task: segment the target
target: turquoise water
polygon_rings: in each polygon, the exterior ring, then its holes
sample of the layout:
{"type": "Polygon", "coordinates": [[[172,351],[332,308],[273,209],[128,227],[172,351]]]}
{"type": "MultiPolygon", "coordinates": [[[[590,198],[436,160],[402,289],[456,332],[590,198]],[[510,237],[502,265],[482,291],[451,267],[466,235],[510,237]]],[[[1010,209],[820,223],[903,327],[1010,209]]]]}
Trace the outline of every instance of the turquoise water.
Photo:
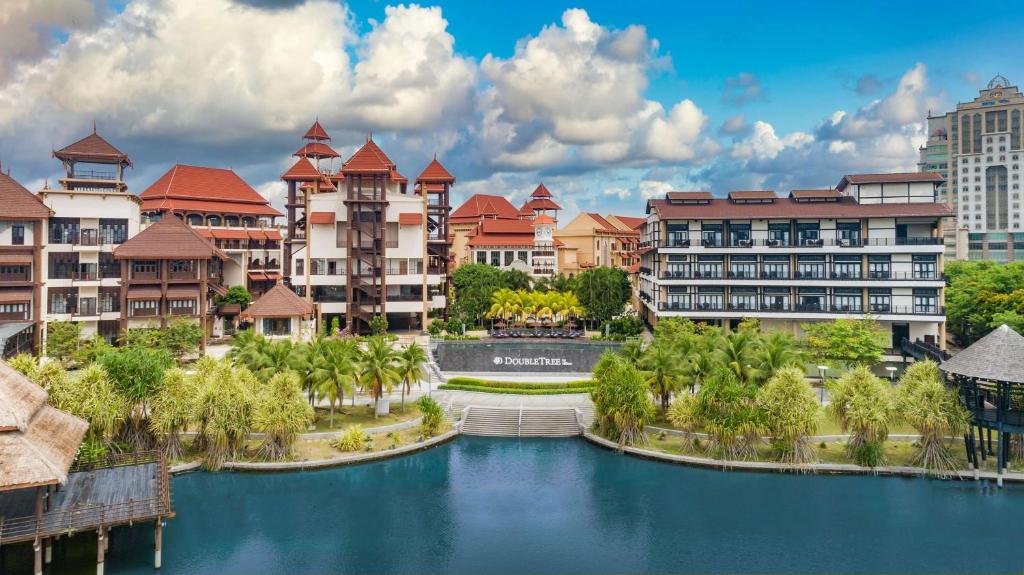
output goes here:
{"type": "MultiPolygon", "coordinates": [[[[1024,556],[1017,543],[1024,511],[1024,487],[1012,486],[999,490],[986,483],[850,476],[827,476],[725,472],[646,461],[598,448],[579,439],[527,440],[462,437],[452,443],[415,455],[367,465],[312,472],[281,474],[194,473],[173,479],[174,503],[179,515],[166,528],[163,574],[368,573],[443,573],[890,572],[1022,572],[1024,556]]],[[[152,525],[115,530],[106,569],[111,574],[152,574],[152,525]]],[[[95,545],[82,533],[71,548],[58,552],[57,574],[67,572],[70,562],[82,573],[94,573],[95,545]]]]}

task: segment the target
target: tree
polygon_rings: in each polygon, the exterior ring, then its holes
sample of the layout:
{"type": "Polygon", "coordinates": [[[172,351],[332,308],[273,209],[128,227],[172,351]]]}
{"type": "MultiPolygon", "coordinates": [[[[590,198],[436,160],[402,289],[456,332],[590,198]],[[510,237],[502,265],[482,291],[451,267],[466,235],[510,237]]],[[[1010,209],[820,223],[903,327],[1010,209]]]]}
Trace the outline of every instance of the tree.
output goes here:
{"type": "Polygon", "coordinates": [[[550,288],[557,291],[566,292],[568,291],[577,292],[577,281],[575,276],[566,276],[561,272],[552,278],[550,284],[550,288]]]}
{"type": "Polygon", "coordinates": [[[381,315],[376,315],[369,321],[369,325],[372,335],[381,336],[386,334],[388,329],[388,323],[385,317],[381,315]]]}
{"type": "Polygon", "coordinates": [[[424,436],[430,437],[436,434],[444,420],[445,414],[443,407],[435,400],[427,396],[422,396],[415,402],[422,415],[421,426],[424,436]]]}
{"type": "Polygon", "coordinates": [[[937,365],[930,361],[913,363],[901,377],[896,393],[897,408],[902,418],[916,429],[920,435],[917,454],[914,460],[915,464],[942,475],[957,471],[959,464],[948,448],[946,437],[961,435],[969,426],[970,415],[961,405],[956,391],[944,384],[937,365]]]}
{"type": "Polygon", "coordinates": [[[502,276],[501,274],[502,285],[507,288],[514,290],[525,290],[530,289],[531,285],[530,277],[524,271],[513,269],[501,270],[502,276]]]}
{"type": "Polygon", "coordinates": [[[816,396],[801,368],[789,366],[779,368],[757,392],[756,401],[764,416],[765,427],[772,437],[772,445],[781,462],[797,464],[811,463],[817,460],[817,455],[809,439],[818,429],[820,412],[816,396]]]}
{"type": "MultiPolygon", "coordinates": [[[[92,364],[75,377],[68,376],[57,362],[51,362],[36,372],[38,377],[45,376],[50,402],[56,408],[80,417],[89,423],[87,437],[94,443],[102,446],[107,449],[114,445],[128,416],[129,402],[119,393],[113,380],[100,365],[92,364]]],[[[43,382],[36,380],[37,384],[43,385],[43,382]]]]}
{"type": "Polygon", "coordinates": [[[404,414],[405,397],[407,393],[411,392],[411,387],[413,382],[417,383],[426,378],[426,374],[422,366],[429,360],[426,353],[422,347],[414,342],[408,345],[402,352],[399,359],[399,366],[398,370],[402,380],[401,391],[401,409],[404,414]]]}
{"type": "Polygon", "coordinates": [[[1000,264],[990,261],[954,261],[946,265],[945,272],[948,286],[945,293],[946,316],[948,328],[964,346],[969,345],[1003,323],[1022,327],[1017,318],[1024,314],[1024,261],[1000,264]]]}
{"type": "Polygon", "coordinates": [[[622,313],[631,295],[631,287],[627,273],[619,268],[600,266],[584,270],[577,278],[577,288],[576,295],[587,317],[599,325],[622,313]]]}
{"type": "Polygon", "coordinates": [[[229,287],[226,294],[222,296],[217,296],[214,302],[218,305],[223,304],[239,304],[243,310],[251,303],[253,298],[251,294],[244,285],[235,285],[229,287]]]}
{"type": "Polygon", "coordinates": [[[173,368],[165,371],[163,381],[151,401],[152,412],[149,421],[149,428],[157,440],[159,445],[169,459],[178,459],[184,453],[179,434],[190,425],[195,409],[194,404],[198,391],[195,378],[187,374],[181,368],[173,368]]]}
{"type": "Polygon", "coordinates": [[[311,378],[318,393],[327,397],[330,405],[330,415],[329,426],[333,429],[333,420],[336,404],[343,402],[346,393],[352,394],[357,375],[357,368],[355,364],[356,350],[353,342],[340,340],[327,340],[320,351],[313,359],[313,368],[311,378]]]}
{"type": "Polygon", "coordinates": [[[873,365],[880,361],[889,341],[890,337],[874,320],[870,319],[839,319],[832,321],[811,323],[801,325],[806,335],[805,344],[809,353],[815,360],[836,368],[848,368],[873,365]]]}
{"type": "Polygon", "coordinates": [[[125,330],[120,334],[119,339],[120,344],[124,347],[158,348],[163,346],[163,339],[160,329],[156,327],[143,327],[139,328],[130,328],[125,330]]]}
{"type": "Polygon", "coordinates": [[[113,349],[113,346],[107,343],[103,336],[98,333],[94,333],[91,337],[80,341],[78,349],[73,353],[74,363],[78,365],[87,365],[94,362],[101,355],[113,349]]]}
{"type": "Polygon", "coordinates": [[[500,269],[490,265],[473,263],[459,266],[452,275],[453,288],[455,293],[455,310],[457,315],[470,319],[475,323],[482,318],[484,314],[490,307],[493,292],[503,287],[507,287],[505,277],[500,269]]]}
{"type": "Polygon", "coordinates": [[[708,376],[697,393],[679,398],[669,407],[668,418],[672,424],[690,432],[703,430],[711,437],[706,450],[724,459],[747,459],[756,456],[756,446],[760,443],[765,427],[762,413],[758,407],[755,399],[756,387],[739,379],[733,371],[719,366],[715,372],[708,376]]]}
{"type": "Polygon", "coordinates": [[[240,452],[253,425],[252,419],[261,384],[257,378],[246,367],[235,366],[228,360],[210,360],[197,369],[196,377],[198,389],[193,416],[197,434],[193,445],[195,449],[203,455],[205,465],[211,469],[219,469],[227,459],[240,452]]]}
{"type": "Polygon", "coordinates": [[[299,379],[292,371],[278,372],[266,383],[261,385],[261,392],[253,410],[252,427],[255,432],[263,433],[264,437],[257,451],[257,455],[272,460],[279,460],[288,456],[297,437],[303,431],[314,421],[314,409],[303,399],[299,379]]]}
{"type": "Polygon", "coordinates": [[[884,382],[873,374],[867,366],[859,366],[845,373],[839,379],[828,382],[827,386],[831,394],[830,413],[839,423],[844,432],[851,433],[847,445],[847,453],[859,464],[873,467],[884,464],[885,459],[882,447],[890,428],[897,420],[898,414],[892,391],[888,383],[884,382]]]}
{"type": "Polygon", "coordinates": [[[667,412],[672,393],[679,389],[682,370],[679,358],[674,352],[662,344],[656,342],[644,352],[640,360],[640,368],[645,371],[646,381],[655,397],[660,400],[662,410],[667,412]]]}
{"type": "Polygon", "coordinates": [[[756,358],[759,339],[757,332],[746,330],[738,330],[730,333],[718,339],[715,354],[715,359],[742,382],[750,384],[756,383],[760,377],[760,372],[754,365],[758,363],[756,358]]]}
{"type": "Polygon", "coordinates": [[[401,379],[397,368],[398,354],[384,338],[379,336],[371,336],[367,341],[367,345],[360,358],[360,381],[369,391],[371,398],[375,403],[374,418],[381,412],[385,393],[389,393],[393,390],[393,386],[401,379]]]}
{"type": "Polygon", "coordinates": [[[202,327],[195,321],[188,318],[179,317],[170,320],[166,328],[160,330],[162,347],[168,350],[175,359],[180,361],[184,357],[198,351],[199,345],[203,337],[202,327]]]}
{"type": "Polygon", "coordinates": [[[53,321],[47,323],[47,329],[46,352],[48,356],[67,366],[71,363],[73,357],[79,346],[81,337],[81,323],[66,321],[53,321]]]}
{"type": "Polygon", "coordinates": [[[102,366],[116,386],[118,393],[125,398],[129,406],[128,425],[124,431],[124,438],[137,450],[150,449],[154,439],[149,430],[147,420],[150,414],[149,403],[163,381],[165,371],[174,365],[169,353],[162,348],[126,347],[109,351],[98,358],[98,364],[102,366]]]}
{"type": "Polygon", "coordinates": [[[755,354],[756,367],[761,377],[768,380],[780,370],[790,367],[798,367],[803,365],[803,354],[796,340],[786,332],[776,331],[760,338],[759,350],[755,354]]]}
{"type": "Polygon", "coordinates": [[[654,420],[654,406],[650,398],[649,389],[638,369],[615,354],[606,354],[601,359],[608,358],[599,370],[595,368],[594,377],[596,385],[591,393],[595,409],[599,431],[611,440],[618,442],[620,448],[627,445],[646,444],[647,438],[643,428],[654,420]]]}

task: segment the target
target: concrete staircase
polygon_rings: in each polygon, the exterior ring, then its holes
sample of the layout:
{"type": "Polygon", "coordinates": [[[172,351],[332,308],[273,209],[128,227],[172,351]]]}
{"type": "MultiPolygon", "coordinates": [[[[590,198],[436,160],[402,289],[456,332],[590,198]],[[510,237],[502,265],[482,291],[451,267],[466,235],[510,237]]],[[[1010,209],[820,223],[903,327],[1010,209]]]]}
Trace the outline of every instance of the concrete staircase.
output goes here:
{"type": "Polygon", "coordinates": [[[581,434],[577,421],[575,409],[569,408],[504,408],[471,406],[464,412],[465,416],[462,422],[461,432],[468,435],[516,437],[567,437],[581,434]]]}

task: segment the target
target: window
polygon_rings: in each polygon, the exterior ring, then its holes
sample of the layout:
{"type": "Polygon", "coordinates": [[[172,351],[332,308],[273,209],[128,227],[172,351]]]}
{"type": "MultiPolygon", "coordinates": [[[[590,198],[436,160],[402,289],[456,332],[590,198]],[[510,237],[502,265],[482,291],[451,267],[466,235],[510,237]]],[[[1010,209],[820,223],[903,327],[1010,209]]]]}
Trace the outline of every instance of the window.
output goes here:
{"type": "Polygon", "coordinates": [[[750,224],[730,224],[729,229],[729,241],[731,246],[746,247],[750,245],[751,232],[751,228],[750,224]]]}
{"type": "Polygon", "coordinates": [[[133,278],[144,279],[156,279],[158,276],[158,266],[156,260],[134,260],[132,263],[133,278]]]}
{"type": "Polygon", "coordinates": [[[668,256],[668,260],[666,266],[666,270],[663,277],[667,279],[681,279],[690,277],[690,264],[686,260],[687,256],[683,255],[673,254],[668,256]]]}
{"type": "Polygon", "coordinates": [[[860,246],[861,226],[859,222],[837,222],[837,239],[842,246],[860,246]]]}
{"type": "Polygon", "coordinates": [[[774,246],[787,246],[790,242],[790,225],[787,221],[786,223],[769,223],[768,232],[769,245],[774,246]]]}
{"type": "Polygon", "coordinates": [[[772,287],[765,287],[763,297],[763,306],[766,310],[777,311],[789,310],[790,306],[790,291],[788,288],[772,287]]]}
{"type": "Polygon", "coordinates": [[[833,262],[833,279],[857,279],[861,277],[861,260],[859,256],[835,256],[833,262]]]}
{"type": "Polygon", "coordinates": [[[756,288],[737,287],[730,289],[729,300],[729,308],[735,310],[755,310],[757,297],[756,288]]]}
{"type": "Polygon", "coordinates": [[[697,296],[697,309],[702,310],[723,310],[723,305],[724,294],[721,287],[713,286],[699,286],[697,296]]]}
{"type": "Polygon", "coordinates": [[[706,247],[721,247],[723,240],[722,224],[702,224],[701,236],[703,245],[706,247]]]}
{"type": "Polygon", "coordinates": [[[936,256],[931,254],[925,255],[914,255],[912,260],[913,264],[913,279],[937,279],[936,266],[936,256]]]}
{"type": "Polygon", "coordinates": [[[12,226],[12,245],[24,245],[25,241],[25,230],[24,225],[17,224],[12,226]]]}
{"type": "Polygon", "coordinates": [[[688,237],[688,224],[684,223],[667,223],[666,228],[667,234],[666,245],[670,247],[687,247],[689,242],[688,237]]]}
{"type": "Polygon", "coordinates": [[[501,251],[491,251],[490,254],[490,264],[496,267],[500,267],[501,263],[501,251]]]}
{"type": "Polygon", "coordinates": [[[838,288],[833,291],[833,311],[844,312],[858,312],[862,311],[862,292],[858,289],[840,289],[838,288]]]}
{"type": "Polygon", "coordinates": [[[798,291],[798,296],[797,311],[821,311],[825,310],[825,300],[826,296],[824,288],[800,288],[798,291]]]}
{"type": "Polygon", "coordinates": [[[669,286],[667,297],[664,307],[670,310],[688,310],[691,306],[691,297],[687,290],[689,289],[684,286],[669,286]]]}
{"type": "Polygon", "coordinates": [[[487,264],[487,252],[483,251],[476,251],[476,263],[481,264],[487,264]]]}
{"type": "Polygon", "coordinates": [[[304,270],[305,266],[304,265],[304,259],[295,259],[295,273],[297,276],[301,276],[305,275],[304,270]]]}
{"type": "Polygon", "coordinates": [[[756,256],[731,256],[728,274],[729,278],[745,279],[757,277],[757,271],[756,256]]]}
{"type": "Polygon", "coordinates": [[[826,277],[825,270],[825,263],[824,256],[799,256],[797,262],[797,270],[796,279],[823,279],[826,277]]]}
{"type": "Polygon", "coordinates": [[[130,302],[130,310],[132,316],[158,316],[159,300],[152,299],[154,300],[134,300],[130,302]]]}
{"type": "Polygon", "coordinates": [[[763,260],[763,266],[762,277],[765,279],[788,279],[790,274],[790,262],[788,256],[765,256],[763,260]]]}
{"type": "Polygon", "coordinates": [[[528,252],[524,250],[522,250],[517,252],[517,259],[518,259],[523,262],[528,264],[529,262],[528,252]]]}
{"type": "Polygon", "coordinates": [[[868,277],[871,279],[887,279],[890,277],[891,263],[891,257],[887,255],[868,255],[868,277]]]}
{"type": "Polygon", "coordinates": [[[870,289],[868,294],[870,310],[873,313],[886,313],[891,311],[891,289],[870,289]]]}
{"type": "Polygon", "coordinates": [[[816,223],[797,223],[797,236],[800,246],[821,246],[819,224],[815,222],[816,223]]]}
{"type": "Polygon", "coordinates": [[[504,266],[510,266],[515,258],[515,252],[510,250],[504,252],[504,266]]]}
{"type": "Polygon", "coordinates": [[[78,271],[79,265],[79,254],[74,252],[50,252],[48,255],[48,279],[72,279],[73,275],[78,271]]]}
{"type": "Polygon", "coordinates": [[[264,335],[275,336],[286,336],[291,334],[291,318],[263,318],[263,329],[264,335]]]}
{"type": "Polygon", "coordinates": [[[171,260],[169,263],[169,270],[171,274],[176,274],[187,275],[192,273],[194,268],[194,264],[193,260],[171,260]]]}
{"type": "Polygon", "coordinates": [[[723,274],[723,261],[721,257],[713,256],[698,256],[697,268],[694,277],[701,278],[721,279],[723,274]]]}
{"type": "Polygon", "coordinates": [[[919,314],[934,314],[938,312],[937,299],[937,290],[933,289],[914,289],[913,292],[914,307],[913,312],[919,314]]]}

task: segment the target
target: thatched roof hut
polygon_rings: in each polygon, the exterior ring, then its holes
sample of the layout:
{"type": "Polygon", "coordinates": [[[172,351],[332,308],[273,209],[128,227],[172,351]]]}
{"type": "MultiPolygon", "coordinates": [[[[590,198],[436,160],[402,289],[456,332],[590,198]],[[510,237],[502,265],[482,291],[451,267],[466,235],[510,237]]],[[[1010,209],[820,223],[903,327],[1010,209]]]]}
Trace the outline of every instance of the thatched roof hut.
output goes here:
{"type": "Polygon", "coordinates": [[[28,488],[67,482],[69,468],[77,453],[88,427],[85,421],[47,405],[48,393],[5,363],[0,361],[0,464],[0,491],[28,488]]]}

